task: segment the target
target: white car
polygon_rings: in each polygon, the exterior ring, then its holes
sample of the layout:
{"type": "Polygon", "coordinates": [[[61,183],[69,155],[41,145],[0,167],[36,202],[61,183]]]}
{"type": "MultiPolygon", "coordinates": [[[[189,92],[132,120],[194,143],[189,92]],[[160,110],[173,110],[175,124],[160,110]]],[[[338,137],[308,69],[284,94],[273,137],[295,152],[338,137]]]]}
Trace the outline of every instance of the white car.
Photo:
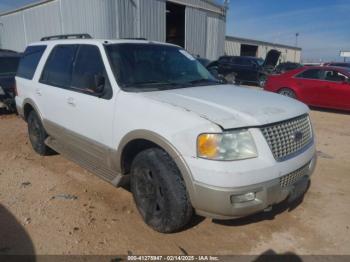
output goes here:
{"type": "Polygon", "coordinates": [[[213,78],[201,64],[182,48],[169,44],[140,40],[95,40],[83,35],[49,37],[28,46],[20,63],[16,80],[17,90],[16,103],[18,112],[28,124],[29,137],[34,150],[41,155],[49,154],[53,150],[76,162],[115,186],[130,179],[130,187],[140,214],[146,223],[158,232],[173,232],[182,229],[191,219],[193,212],[203,216],[221,219],[230,219],[249,215],[263,210],[267,211],[273,205],[287,199],[292,201],[303,196],[307,189],[316,162],[314,137],[307,106],[295,100],[275,94],[252,90],[223,84],[213,78]]]}

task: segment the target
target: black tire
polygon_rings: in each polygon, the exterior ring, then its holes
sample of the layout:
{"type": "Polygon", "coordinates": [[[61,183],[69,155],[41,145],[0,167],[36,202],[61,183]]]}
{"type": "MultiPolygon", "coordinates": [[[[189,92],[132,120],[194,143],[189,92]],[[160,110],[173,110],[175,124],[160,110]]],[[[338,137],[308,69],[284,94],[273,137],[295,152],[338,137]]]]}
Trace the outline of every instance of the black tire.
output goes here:
{"type": "Polygon", "coordinates": [[[258,83],[259,87],[264,88],[266,83],[267,77],[266,75],[260,75],[258,81],[258,83]]]}
{"type": "Polygon", "coordinates": [[[283,88],[279,90],[278,93],[285,96],[295,99],[297,99],[297,97],[295,93],[292,89],[288,88],[283,88]]]}
{"type": "Polygon", "coordinates": [[[31,111],[28,116],[27,120],[29,139],[31,143],[32,147],[36,153],[43,156],[47,155],[51,155],[54,151],[47,146],[46,147],[45,140],[48,136],[40,120],[40,119],[35,111],[31,111]]]}
{"type": "Polygon", "coordinates": [[[189,223],[193,213],[193,209],[190,202],[182,176],[175,163],[167,153],[161,149],[157,148],[152,148],[141,152],[134,158],[131,168],[131,189],[137,207],[145,223],[158,232],[167,233],[175,232],[181,230],[185,225],[189,223]]]}

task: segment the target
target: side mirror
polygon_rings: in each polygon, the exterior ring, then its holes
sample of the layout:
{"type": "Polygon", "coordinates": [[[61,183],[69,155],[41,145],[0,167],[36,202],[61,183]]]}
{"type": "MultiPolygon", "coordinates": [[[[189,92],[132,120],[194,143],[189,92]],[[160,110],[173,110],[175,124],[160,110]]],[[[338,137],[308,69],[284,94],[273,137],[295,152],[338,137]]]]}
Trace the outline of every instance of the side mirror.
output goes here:
{"type": "Polygon", "coordinates": [[[95,75],[94,78],[94,85],[93,89],[94,93],[99,94],[103,94],[105,86],[105,77],[101,75],[95,75]]]}

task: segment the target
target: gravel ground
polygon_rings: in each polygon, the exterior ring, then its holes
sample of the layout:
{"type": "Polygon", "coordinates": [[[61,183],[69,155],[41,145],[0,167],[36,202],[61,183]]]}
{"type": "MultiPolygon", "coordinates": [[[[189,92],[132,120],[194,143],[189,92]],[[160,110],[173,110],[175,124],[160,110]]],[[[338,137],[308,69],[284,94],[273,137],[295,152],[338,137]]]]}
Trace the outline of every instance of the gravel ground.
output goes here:
{"type": "Polygon", "coordinates": [[[34,153],[28,141],[25,122],[13,115],[0,115],[0,254],[121,254],[207,254],[218,255],[241,254],[260,254],[269,250],[279,253],[293,252],[298,255],[311,254],[350,254],[350,119],[349,114],[313,110],[311,114],[316,132],[319,161],[309,190],[302,203],[293,208],[283,205],[276,206],[272,212],[259,214],[246,218],[229,221],[213,221],[209,219],[196,218],[188,229],[175,234],[162,234],[154,232],[143,223],[134,205],[131,194],[123,188],[115,188],[60,156],[40,157],[34,153]]]}

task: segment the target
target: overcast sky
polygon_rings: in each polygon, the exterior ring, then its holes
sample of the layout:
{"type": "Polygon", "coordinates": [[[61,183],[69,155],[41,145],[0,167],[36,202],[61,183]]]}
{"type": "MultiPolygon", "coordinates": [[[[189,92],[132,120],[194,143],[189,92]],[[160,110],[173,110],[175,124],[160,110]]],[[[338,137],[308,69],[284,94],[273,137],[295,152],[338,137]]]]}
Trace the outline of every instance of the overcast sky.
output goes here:
{"type": "MultiPolygon", "coordinates": [[[[350,0],[242,0],[230,0],[230,7],[227,19],[227,34],[231,35],[284,44],[294,45],[296,41],[295,33],[299,33],[298,41],[298,45],[303,48],[303,59],[316,61],[323,60],[342,60],[339,56],[340,50],[350,50],[350,0]]],[[[33,2],[37,0],[0,0],[0,12],[18,7],[33,2]]],[[[225,0],[216,0],[217,2],[221,3],[225,0]]]]}

